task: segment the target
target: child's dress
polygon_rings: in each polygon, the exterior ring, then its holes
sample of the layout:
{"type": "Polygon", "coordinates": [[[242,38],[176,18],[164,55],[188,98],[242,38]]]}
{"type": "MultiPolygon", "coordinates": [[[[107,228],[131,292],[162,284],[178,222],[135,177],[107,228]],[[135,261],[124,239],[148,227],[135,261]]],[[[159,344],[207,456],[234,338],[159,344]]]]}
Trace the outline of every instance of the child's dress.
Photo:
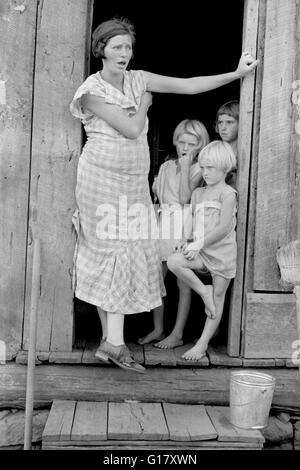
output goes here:
{"type": "MultiPolygon", "coordinates": [[[[219,275],[227,279],[231,279],[235,277],[236,271],[236,259],[237,255],[236,234],[235,230],[236,222],[236,205],[232,214],[232,221],[230,229],[226,235],[221,239],[208,246],[201,249],[198,258],[207,270],[213,275],[219,275]]],[[[191,199],[193,214],[193,227],[195,230],[196,224],[196,217],[204,217],[204,235],[213,230],[219,223],[220,217],[220,213],[223,202],[228,195],[236,192],[231,186],[225,185],[220,189],[216,190],[213,196],[207,197],[207,187],[197,188],[193,191],[191,199]]]]}
{"type": "MultiPolygon", "coordinates": [[[[158,175],[153,185],[153,189],[156,194],[160,204],[158,211],[159,245],[161,260],[166,261],[169,255],[173,253],[175,248],[184,238],[184,224],[188,211],[180,202],[180,182],[181,174],[177,159],[170,159],[161,165],[158,175]]],[[[190,166],[190,178],[194,171],[194,166],[199,167],[197,163],[190,166]]]]}

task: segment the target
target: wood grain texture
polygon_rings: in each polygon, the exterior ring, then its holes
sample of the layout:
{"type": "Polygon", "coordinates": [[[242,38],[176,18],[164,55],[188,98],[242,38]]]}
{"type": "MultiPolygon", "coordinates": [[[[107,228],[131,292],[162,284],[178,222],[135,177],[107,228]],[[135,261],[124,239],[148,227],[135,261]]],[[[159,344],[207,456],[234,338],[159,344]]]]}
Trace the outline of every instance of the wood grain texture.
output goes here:
{"type": "Polygon", "coordinates": [[[242,358],[240,357],[232,357],[228,356],[226,352],[226,348],[224,346],[220,346],[216,347],[209,346],[207,351],[210,363],[213,365],[222,366],[241,366],[242,364],[242,358]]]}
{"type": "Polygon", "coordinates": [[[107,402],[95,402],[77,401],[70,439],[73,441],[85,441],[89,440],[93,441],[98,440],[107,440],[107,424],[108,406],[107,402]]]}
{"type": "Polygon", "coordinates": [[[34,63],[34,48],[36,32],[36,20],[37,0],[29,1],[22,15],[16,8],[16,4],[11,0],[2,0],[0,14],[0,61],[1,65],[0,78],[0,199],[1,240],[0,247],[1,270],[0,279],[0,322],[1,326],[0,340],[5,342],[8,353],[15,353],[20,349],[22,342],[22,336],[26,259],[26,248],[28,209],[31,133],[33,79],[34,63]]]}
{"type": "Polygon", "coordinates": [[[145,365],[159,365],[176,366],[176,357],[174,351],[174,349],[162,349],[154,347],[153,344],[146,344],[145,346],[144,344],[145,365]]]}
{"type": "MultiPolygon", "coordinates": [[[[35,406],[46,404],[56,399],[65,400],[104,401],[115,401],[134,400],[146,402],[162,402],[200,404],[229,405],[229,388],[231,368],[183,368],[179,370],[174,368],[148,368],[146,374],[133,374],[115,367],[100,367],[80,365],[50,365],[42,364],[35,368],[35,406]]],[[[25,403],[26,373],[26,365],[8,364],[0,367],[0,403],[2,407],[13,405],[21,408],[25,403]]],[[[278,406],[300,408],[300,378],[298,369],[263,368],[264,373],[269,373],[276,378],[276,383],[272,406],[278,406]]]]}
{"type": "MultiPolygon", "coordinates": [[[[229,318],[228,341],[228,354],[232,356],[239,356],[240,348],[241,325],[244,283],[245,257],[247,242],[247,233],[248,227],[247,223],[248,213],[248,193],[251,164],[251,153],[253,117],[254,110],[255,72],[249,75],[243,79],[240,92],[239,132],[238,139],[238,165],[237,180],[238,202],[237,230],[237,269],[232,291],[231,298],[229,318]]],[[[244,4],[244,18],[243,41],[242,50],[248,50],[255,58],[257,55],[257,37],[258,23],[259,1],[255,0],[246,0],[244,4]]]]}
{"type": "Polygon", "coordinates": [[[176,441],[197,441],[215,439],[218,435],[207,414],[204,405],[188,405],[164,403],[163,406],[170,434],[170,439],[176,441]]]}
{"type": "MultiPolygon", "coordinates": [[[[266,30],[265,37],[264,68],[262,87],[261,115],[258,160],[257,193],[255,232],[254,276],[254,289],[260,291],[280,291],[279,278],[279,271],[276,260],[276,249],[290,241],[290,232],[291,202],[295,199],[290,180],[291,168],[295,167],[295,152],[291,152],[290,143],[293,132],[292,110],[292,84],[296,78],[295,59],[299,53],[297,36],[298,28],[296,1],[273,0],[267,2],[266,30]]],[[[299,209],[292,223],[299,227],[299,209]]]]}
{"type": "Polygon", "coordinates": [[[55,400],[52,405],[50,413],[45,427],[43,433],[42,437],[43,441],[49,441],[70,440],[71,432],[73,421],[76,404],[76,401],[59,400],[55,400]]]}
{"type": "Polygon", "coordinates": [[[206,410],[218,434],[218,441],[223,442],[252,442],[258,444],[262,444],[265,440],[263,436],[259,430],[244,429],[238,428],[232,425],[229,420],[230,416],[230,411],[229,407],[211,406],[207,406],[206,410]]]}
{"type": "Polygon", "coordinates": [[[169,439],[169,433],[160,403],[109,403],[108,437],[108,439],[121,440],[164,440],[169,439]]]}
{"type": "Polygon", "coordinates": [[[252,151],[251,158],[251,167],[249,189],[249,202],[248,215],[247,238],[247,242],[245,262],[245,268],[244,289],[242,303],[242,314],[241,329],[242,333],[240,351],[242,357],[244,353],[244,347],[245,337],[244,330],[246,306],[246,294],[253,291],[254,267],[255,224],[256,216],[256,193],[257,185],[258,163],[259,140],[261,116],[261,108],[262,86],[264,67],[264,51],[265,41],[267,0],[260,0],[259,5],[258,35],[257,42],[257,58],[261,61],[256,73],[255,94],[255,102],[253,124],[252,151]]]}
{"type": "MultiPolygon", "coordinates": [[[[189,450],[191,453],[196,450],[260,450],[262,446],[255,443],[233,442],[220,442],[215,440],[207,441],[185,441],[183,442],[177,441],[117,441],[109,440],[111,441],[96,441],[92,442],[82,441],[76,441],[76,443],[71,441],[59,442],[50,442],[46,441],[42,443],[42,450],[99,450],[104,451],[143,450],[148,451],[152,450],[171,451],[177,451],[178,454],[181,450],[189,450]]],[[[189,464],[195,464],[191,459],[189,464]]],[[[171,457],[170,455],[168,462],[171,463],[171,457]]],[[[185,463],[189,463],[188,459],[185,463]]],[[[180,463],[183,465],[183,461],[180,463]]]]}
{"type": "MultiPolygon", "coordinates": [[[[69,104],[77,87],[81,84],[85,77],[86,29],[90,3],[79,0],[65,0],[63,9],[59,0],[39,2],[36,55],[33,120],[29,232],[27,278],[27,290],[29,290],[32,265],[32,255],[31,238],[39,236],[42,248],[41,265],[41,295],[39,305],[39,318],[37,348],[41,350],[62,351],[71,351],[73,338],[73,299],[71,282],[75,236],[71,219],[75,206],[75,197],[74,192],[76,177],[77,162],[81,149],[81,131],[80,122],[72,118],[69,109],[69,104]]],[[[29,299],[27,294],[25,310],[25,329],[24,348],[28,348],[28,321],[29,299]]]]}
{"type": "Polygon", "coordinates": [[[292,343],[297,339],[296,310],[295,299],[293,294],[268,294],[248,293],[247,298],[245,329],[245,358],[291,358],[293,352],[292,343]]]}

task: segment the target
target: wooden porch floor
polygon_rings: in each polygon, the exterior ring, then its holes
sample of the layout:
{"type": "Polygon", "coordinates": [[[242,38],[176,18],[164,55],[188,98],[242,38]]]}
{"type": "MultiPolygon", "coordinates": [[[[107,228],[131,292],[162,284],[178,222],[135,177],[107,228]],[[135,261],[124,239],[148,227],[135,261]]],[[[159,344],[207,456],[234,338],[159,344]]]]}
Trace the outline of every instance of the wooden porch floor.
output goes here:
{"type": "MultiPolygon", "coordinates": [[[[199,361],[186,360],[181,357],[184,352],[192,347],[193,343],[188,344],[172,349],[165,350],[156,348],[151,344],[143,346],[133,343],[129,343],[130,349],[133,353],[135,360],[145,366],[188,367],[214,367],[218,366],[229,367],[256,367],[269,368],[278,367],[297,368],[298,366],[293,363],[291,359],[283,358],[252,358],[232,357],[228,356],[225,346],[209,346],[206,356],[199,361]]],[[[97,342],[87,342],[89,343],[76,345],[71,352],[50,352],[38,351],[36,355],[36,361],[38,364],[45,363],[68,364],[92,364],[107,367],[107,365],[95,357],[95,352],[98,346],[97,342]]],[[[16,364],[26,364],[27,360],[28,352],[22,350],[16,355],[16,364]]]]}
{"type": "Polygon", "coordinates": [[[178,449],[261,449],[265,439],[259,430],[246,430],[232,426],[229,420],[229,407],[179,404],[167,403],[154,403],[124,402],[120,403],[83,401],[63,401],[55,400],[53,404],[43,433],[42,448],[47,450],[62,449],[178,449]]]}

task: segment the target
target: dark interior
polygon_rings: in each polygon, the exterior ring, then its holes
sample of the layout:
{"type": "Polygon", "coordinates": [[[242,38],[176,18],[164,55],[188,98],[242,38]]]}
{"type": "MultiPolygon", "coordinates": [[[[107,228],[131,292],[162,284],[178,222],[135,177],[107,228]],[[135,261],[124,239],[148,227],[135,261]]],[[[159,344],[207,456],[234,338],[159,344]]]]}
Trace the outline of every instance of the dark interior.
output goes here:
{"type": "MultiPolygon", "coordinates": [[[[186,9],[184,4],[174,4],[168,8],[161,9],[162,3],[148,2],[131,3],[117,0],[113,2],[94,2],[93,29],[101,22],[115,16],[125,16],[134,23],[136,31],[136,43],[130,68],[145,70],[163,75],[185,77],[204,75],[211,75],[232,71],[236,68],[242,49],[243,4],[241,0],[188,3],[186,9]]],[[[239,99],[239,80],[218,89],[194,96],[181,95],[155,94],[149,114],[149,132],[148,136],[151,155],[151,167],[149,177],[150,185],[160,165],[172,148],[172,138],[175,127],[183,118],[198,119],[204,123],[212,139],[216,138],[214,127],[215,114],[220,105],[232,99],[239,99]]],[[[101,328],[95,308],[75,298],[75,338],[99,338],[101,328]]],[[[202,301],[194,294],[191,310],[185,331],[185,340],[190,341],[200,336],[205,317],[202,301]]],[[[152,315],[148,313],[127,316],[125,324],[125,340],[134,340],[152,329],[152,315]]],[[[170,331],[174,322],[177,308],[177,298],[176,279],[169,272],[166,279],[166,287],[169,292],[165,305],[166,334],[170,331]]],[[[228,312],[230,293],[229,289],[219,334],[214,341],[226,344],[227,338],[228,312]]],[[[94,59],[91,53],[90,74],[101,69],[102,63],[94,59]]],[[[203,282],[212,282],[209,278],[203,282]]]]}

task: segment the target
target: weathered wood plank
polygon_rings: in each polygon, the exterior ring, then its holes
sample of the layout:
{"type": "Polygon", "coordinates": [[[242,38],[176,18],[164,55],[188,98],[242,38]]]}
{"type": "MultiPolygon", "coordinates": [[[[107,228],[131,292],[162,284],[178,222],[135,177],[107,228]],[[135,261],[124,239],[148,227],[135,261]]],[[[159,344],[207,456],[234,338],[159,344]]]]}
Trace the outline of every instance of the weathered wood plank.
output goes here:
{"type": "Polygon", "coordinates": [[[103,361],[95,357],[95,353],[97,349],[99,346],[99,341],[88,341],[85,346],[82,358],[82,363],[89,364],[94,364],[99,363],[103,364],[103,361]]]}
{"type": "Polygon", "coordinates": [[[275,358],[275,366],[278,367],[285,367],[286,363],[286,360],[284,359],[279,358],[275,358]]]}
{"type": "Polygon", "coordinates": [[[55,400],[52,405],[48,419],[45,427],[43,433],[42,437],[43,441],[57,441],[61,440],[63,441],[70,440],[72,426],[76,404],[76,401],[71,401],[55,400]]]}
{"type": "MultiPolygon", "coordinates": [[[[253,127],[253,131],[251,155],[251,166],[249,188],[249,203],[248,214],[247,237],[246,255],[244,264],[245,268],[244,289],[242,301],[242,314],[241,329],[242,333],[240,349],[240,353],[243,357],[244,351],[244,345],[245,337],[244,330],[246,305],[245,298],[247,293],[253,291],[254,263],[255,226],[256,210],[256,194],[258,167],[258,155],[259,145],[260,125],[261,105],[262,85],[264,66],[264,51],[266,20],[266,0],[259,1],[258,26],[257,49],[257,54],[260,64],[257,68],[255,86],[253,127]]],[[[229,346],[228,353],[231,354],[238,351],[237,347],[232,349],[229,346]]],[[[234,337],[229,342],[233,346],[236,341],[234,337]]],[[[232,308],[239,308],[237,304],[232,308]]]]}
{"type": "Polygon", "coordinates": [[[293,352],[292,345],[297,338],[296,311],[295,299],[293,294],[270,294],[248,293],[247,298],[245,325],[245,350],[244,354],[245,358],[291,358],[293,352]]]}
{"type": "Polygon", "coordinates": [[[107,418],[108,406],[107,402],[89,402],[82,401],[78,402],[77,401],[71,435],[71,441],[84,441],[107,440],[107,418]]]}
{"type": "Polygon", "coordinates": [[[83,351],[78,350],[75,350],[71,351],[56,351],[50,352],[49,357],[49,363],[74,364],[78,363],[77,364],[82,362],[83,351]]]}
{"type": "Polygon", "coordinates": [[[187,350],[192,348],[194,345],[194,343],[189,343],[191,344],[186,344],[182,346],[180,346],[174,349],[174,353],[176,358],[176,365],[183,366],[189,366],[189,368],[192,364],[194,367],[202,367],[209,366],[209,360],[207,356],[206,356],[202,358],[198,361],[189,360],[182,358],[182,356],[187,350]]]}
{"type": "Polygon", "coordinates": [[[170,439],[176,441],[197,441],[215,439],[218,435],[207,414],[204,405],[187,405],[164,403],[163,407],[170,433],[170,439]]]}
{"type": "MultiPolygon", "coordinates": [[[[159,402],[163,401],[178,403],[228,405],[230,377],[231,368],[180,368],[148,368],[146,374],[133,374],[115,367],[106,367],[78,365],[53,365],[41,364],[35,370],[35,406],[46,404],[56,399],[62,399],[92,401],[115,401],[134,400],[146,402],[159,402]]],[[[0,367],[0,405],[5,406],[24,406],[25,402],[26,378],[26,366],[10,363],[0,367]]],[[[298,369],[285,369],[274,368],[272,369],[263,369],[265,373],[269,373],[276,378],[276,382],[272,406],[280,406],[288,408],[300,408],[300,378],[298,369]]]]}
{"type": "Polygon", "coordinates": [[[249,359],[245,359],[244,357],[243,362],[243,367],[264,367],[268,368],[275,367],[276,363],[275,364],[275,359],[268,358],[266,359],[261,358],[249,359]]]}
{"type": "Polygon", "coordinates": [[[145,365],[159,365],[176,366],[176,357],[173,349],[164,349],[156,348],[151,344],[146,344],[145,346],[144,344],[145,365]]]}
{"type": "MultiPolygon", "coordinates": [[[[47,441],[42,443],[42,450],[102,450],[100,451],[108,450],[114,451],[119,450],[155,450],[178,451],[178,449],[183,450],[224,450],[260,450],[262,447],[252,443],[232,443],[213,441],[204,441],[194,442],[190,441],[182,442],[176,441],[176,443],[173,441],[123,441],[125,442],[117,441],[95,442],[89,446],[87,442],[76,442],[76,446],[70,441],[66,441],[62,446],[60,442],[53,443],[47,441]]],[[[187,455],[187,457],[186,463],[195,464],[191,459],[190,462],[187,455]]],[[[171,463],[171,457],[170,457],[167,463],[171,463]]]]}
{"type": "Polygon", "coordinates": [[[244,429],[238,428],[232,425],[229,420],[230,414],[230,407],[212,406],[207,406],[206,410],[218,434],[218,441],[226,442],[250,442],[262,445],[265,440],[263,436],[259,430],[244,429]]]}
{"type": "MultiPolygon", "coordinates": [[[[290,178],[292,171],[295,167],[295,152],[291,152],[290,142],[293,132],[293,122],[291,118],[293,110],[291,96],[293,83],[299,76],[295,60],[299,52],[297,5],[295,1],[276,0],[267,2],[266,32],[265,39],[264,70],[262,88],[261,117],[258,159],[257,194],[255,232],[254,282],[254,290],[271,291],[280,291],[279,278],[279,272],[276,260],[276,249],[290,240],[291,235],[290,230],[291,204],[295,197],[294,191],[296,182],[294,173],[292,184],[290,178]],[[280,57],[280,66],[277,65],[280,57]]],[[[292,223],[295,227],[299,227],[299,209],[292,223]]]]}
{"type": "Polygon", "coordinates": [[[241,366],[242,364],[242,358],[238,357],[231,357],[227,355],[226,347],[225,346],[221,346],[215,347],[209,346],[207,351],[210,363],[213,365],[224,366],[228,367],[229,366],[241,366]]]}
{"type": "MultiPolygon", "coordinates": [[[[240,93],[239,131],[238,140],[238,159],[237,188],[239,196],[239,207],[237,225],[237,259],[238,259],[236,276],[233,285],[230,308],[229,318],[228,341],[228,354],[234,356],[238,356],[240,351],[240,332],[243,297],[244,271],[244,263],[246,250],[248,206],[248,197],[249,177],[251,165],[251,145],[253,118],[255,82],[255,74],[253,73],[244,78],[242,82],[240,93]]],[[[246,0],[244,4],[244,20],[243,41],[242,50],[248,50],[255,58],[257,55],[257,37],[259,10],[259,1],[255,0],[246,0]]]]}
{"type": "MultiPolygon", "coordinates": [[[[39,2],[36,54],[31,176],[29,231],[27,282],[26,291],[29,291],[32,265],[32,254],[31,237],[39,236],[42,248],[41,265],[41,295],[39,303],[39,316],[37,340],[37,348],[42,350],[61,351],[71,351],[73,338],[73,299],[71,282],[75,237],[71,219],[75,206],[75,196],[74,191],[78,158],[81,150],[81,131],[80,122],[73,119],[69,111],[69,104],[76,89],[84,79],[85,71],[85,51],[90,3],[79,0],[65,0],[63,9],[59,0],[39,2]]],[[[29,301],[27,294],[25,312],[25,329],[24,348],[28,349],[28,323],[29,301]]]]}
{"type": "Polygon", "coordinates": [[[31,135],[33,74],[34,66],[34,49],[36,30],[36,20],[37,0],[30,1],[21,15],[16,8],[15,1],[5,0],[1,2],[0,19],[0,61],[1,65],[0,80],[0,199],[1,240],[0,249],[1,268],[0,281],[0,321],[1,325],[0,340],[5,342],[8,353],[15,353],[21,348],[23,319],[27,230],[31,135]]]}
{"type": "Polygon", "coordinates": [[[157,403],[109,403],[108,424],[108,439],[121,440],[164,440],[169,439],[169,434],[168,430],[162,409],[161,404],[157,403]]]}

